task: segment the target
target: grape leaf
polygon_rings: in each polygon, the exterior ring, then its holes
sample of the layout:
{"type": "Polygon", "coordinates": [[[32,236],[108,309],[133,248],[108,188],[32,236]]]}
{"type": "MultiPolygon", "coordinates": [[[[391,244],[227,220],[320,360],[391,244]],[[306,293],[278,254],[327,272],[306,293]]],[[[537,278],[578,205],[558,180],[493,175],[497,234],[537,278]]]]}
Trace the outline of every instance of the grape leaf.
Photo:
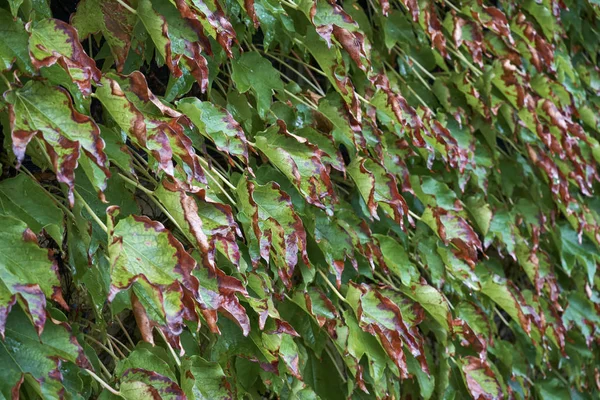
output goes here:
{"type": "Polygon", "coordinates": [[[72,206],[74,202],[73,191],[74,187],[75,171],[82,152],[92,162],[99,167],[100,171],[98,175],[88,176],[97,190],[101,192],[105,189],[107,177],[110,176],[107,157],[104,151],[104,143],[100,135],[100,129],[93,119],[76,111],[69,95],[64,89],[47,85],[38,81],[29,81],[24,87],[4,93],[9,106],[11,132],[13,143],[13,150],[19,163],[23,161],[26,149],[31,140],[37,136],[45,145],[45,149],[49,156],[56,173],[58,181],[66,184],[69,189],[69,201],[72,206]]]}
{"type": "Polygon", "coordinates": [[[30,29],[29,51],[33,65],[37,68],[48,67],[56,63],[66,70],[73,81],[79,88],[84,96],[90,95],[92,82],[97,84],[100,82],[101,72],[96,66],[94,60],[87,55],[81,46],[77,32],[71,25],[56,19],[46,19],[33,24],[30,29]]]}
{"type": "Polygon", "coordinates": [[[9,216],[0,216],[0,250],[0,279],[2,283],[0,290],[0,335],[4,337],[7,317],[17,300],[22,300],[24,308],[32,320],[38,333],[42,333],[46,320],[46,298],[54,300],[66,309],[68,308],[63,298],[56,264],[52,259],[52,252],[39,247],[35,234],[21,221],[9,216]]]}
{"type": "Polygon", "coordinates": [[[0,361],[3,366],[0,370],[0,394],[5,398],[19,398],[19,389],[23,386],[27,386],[44,398],[59,398],[64,396],[63,377],[60,370],[62,360],[69,361],[83,368],[92,368],[75,337],[71,335],[70,329],[67,324],[54,321],[47,323],[43,332],[38,338],[26,315],[20,311],[14,311],[8,318],[5,335],[0,342],[0,361]],[[29,377],[34,379],[25,379],[29,377]]]}
{"type": "Polygon", "coordinates": [[[246,52],[232,61],[233,68],[231,77],[240,93],[245,93],[251,89],[256,97],[257,104],[257,108],[261,117],[265,118],[272,102],[273,91],[283,91],[284,88],[278,72],[269,61],[256,52],[246,52]]]}

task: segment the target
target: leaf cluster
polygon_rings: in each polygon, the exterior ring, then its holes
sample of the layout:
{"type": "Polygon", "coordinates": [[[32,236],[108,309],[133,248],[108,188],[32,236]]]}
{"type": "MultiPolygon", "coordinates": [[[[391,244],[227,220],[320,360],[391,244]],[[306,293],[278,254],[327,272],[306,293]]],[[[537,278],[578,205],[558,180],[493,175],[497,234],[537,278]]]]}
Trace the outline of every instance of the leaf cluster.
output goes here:
{"type": "Polygon", "coordinates": [[[600,397],[600,214],[599,187],[600,135],[599,2],[591,0],[440,0],[82,0],[74,3],[45,0],[0,0],[0,398],[117,399],[415,399],[591,399],[600,397]]]}

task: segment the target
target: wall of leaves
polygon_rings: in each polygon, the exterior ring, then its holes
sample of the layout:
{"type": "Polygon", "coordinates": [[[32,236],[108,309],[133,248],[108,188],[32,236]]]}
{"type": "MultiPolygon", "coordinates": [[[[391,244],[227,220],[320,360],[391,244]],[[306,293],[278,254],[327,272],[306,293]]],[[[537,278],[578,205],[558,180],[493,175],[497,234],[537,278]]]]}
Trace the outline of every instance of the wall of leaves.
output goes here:
{"type": "Polygon", "coordinates": [[[600,397],[600,274],[600,204],[597,164],[600,160],[600,70],[598,66],[600,2],[593,0],[328,0],[0,0],[0,142],[0,398],[249,399],[591,399],[600,397]]]}

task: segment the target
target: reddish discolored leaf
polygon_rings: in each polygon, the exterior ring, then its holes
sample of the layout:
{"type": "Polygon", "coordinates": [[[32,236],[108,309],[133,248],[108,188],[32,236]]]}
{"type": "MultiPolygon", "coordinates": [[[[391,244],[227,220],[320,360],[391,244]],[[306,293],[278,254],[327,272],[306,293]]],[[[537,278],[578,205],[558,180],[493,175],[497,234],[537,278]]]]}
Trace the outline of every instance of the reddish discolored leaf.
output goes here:
{"type": "Polygon", "coordinates": [[[418,331],[417,326],[423,319],[423,309],[408,299],[403,297],[398,293],[387,289],[379,290],[365,284],[352,284],[348,298],[349,302],[355,310],[360,325],[363,330],[377,337],[385,350],[399,369],[402,378],[408,378],[408,371],[403,346],[407,347],[411,353],[419,362],[424,372],[429,373],[428,367],[423,347],[423,339],[418,331]]]}
{"type": "Polygon", "coordinates": [[[482,400],[492,400],[503,399],[504,395],[499,383],[495,375],[489,366],[487,362],[486,362],[474,357],[468,356],[461,359],[462,370],[467,387],[473,399],[482,400]]]}
{"type": "Polygon", "coordinates": [[[399,194],[397,181],[394,176],[386,172],[385,168],[371,159],[366,159],[356,158],[351,165],[348,166],[348,173],[355,183],[366,204],[372,218],[379,220],[377,212],[379,207],[386,214],[402,227],[404,227],[404,218],[406,215],[412,224],[412,220],[408,214],[408,207],[404,198],[399,194]]]}
{"type": "Polygon", "coordinates": [[[7,319],[11,310],[17,301],[20,300],[21,306],[31,319],[38,334],[42,334],[47,319],[46,304],[46,298],[54,300],[65,309],[69,309],[63,298],[57,265],[52,251],[40,248],[35,234],[29,230],[24,222],[8,216],[0,216],[0,280],[2,284],[0,288],[0,335],[4,340],[7,319]]]}
{"type": "Polygon", "coordinates": [[[31,61],[35,68],[48,67],[56,63],[66,70],[73,81],[79,88],[84,96],[90,95],[92,83],[100,84],[101,74],[93,59],[88,56],[81,46],[77,32],[71,25],[56,19],[47,19],[27,25],[30,32],[29,49],[31,61]]]}
{"type": "MultiPolygon", "coordinates": [[[[111,280],[109,301],[112,301],[118,292],[129,289],[134,285],[135,294],[148,314],[152,306],[154,317],[149,317],[151,326],[158,326],[171,337],[176,337],[182,332],[184,319],[197,319],[193,300],[199,297],[199,282],[192,274],[197,262],[185,251],[182,245],[163,225],[148,218],[131,216],[120,221],[116,226],[114,221],[119,209],[113,206],[107,209],[108,216],[109,246],[108,250],[111,266],[111,280]]],[[[178,340],[174,339],[174,344],[178,346],[178,340]]]]}
{"type": "Polygon", "coordinates": [[[465,219],[456,213],[437,207],[427,208],[422,218],[438,235],[446,244],[451,243],[455,248],[455,253],[457,257],[463,260],[473,267],[478,259],[478,251],[483,251],[482,244],[478,236],[465,219]]]}
{"type": "Polygon", "coordinates": [[[279,276],[288,289],[292,286],[291,278],[298,263],[298,252],[300,252],[302,259],[306,265],[310,265],[306,250],[306,234],[301,220],[295,211],[289,196],[281,190],[278,184],[274,182],[266,185],[259,185],[243,177],[237,187],[237,195],[240,202],[240,212],[248,222],[244,227],[245,233],[249,241],[250,254],[254,265],[258,264],[262,257],[268,264],[273,254],[273,262],[277,268],[279,276]]]}
{"type": "Polygon", "coordinates": [[[9,104],[9,112],[13,149],[19,165],[24,159],[26,150],[31,140],[39,140],[44,146],[57,176],[58,181],[66,184],[69,189],[69,201],[72,207],[74,200],[75,170],[82,152],[101,170],[100,176],[89,179],[100,193],[105,189],[107,179],[110,175],[108,168],[108,160],[104,150],[105,145],[100,135],[100,129],[93,119],[76,111],[73,106],[72,100],[66,90],[36,81],[30,81],[22,88],[5,93],[5,97],[9,104]]]}
{"type": "Polygon", "coordinates": [[[175,0],[175,3],[182,17],[192,21],[192,24],[199,22],[204,30],[218,42],[229,57],[233,57],[232,49],[232,45],[237,42],[236,34],[230,22],[225,15],[220,3],[216,0],[175,0]]]}
{"type": "Polygon", "coordinates": [[[118,0],[84,0],[78,3],[76,12],[71,18],[71,23],[77,30],[81,40],[85,39],[91,34],[101,32],[110,47],[111,52],[114,57],[117,71],[121,72],[123,69],[130,50],[132,41],[134,26],[136,22],[136,16],[128,10],[118,0]]]}
{"type": "Polygon", "coordinates": [[[322,162],[323,152],[316,146],[305,139],[289,132],[283,120],[278,120],[278,126],[273,126],[255,136],[257,148],[268,157],[271,163],[283,172],[305,198],[307,202],[324,210],[331,216],[333,212],[333,206],[336,202],[336,195],[327,169],[322,162]]]}

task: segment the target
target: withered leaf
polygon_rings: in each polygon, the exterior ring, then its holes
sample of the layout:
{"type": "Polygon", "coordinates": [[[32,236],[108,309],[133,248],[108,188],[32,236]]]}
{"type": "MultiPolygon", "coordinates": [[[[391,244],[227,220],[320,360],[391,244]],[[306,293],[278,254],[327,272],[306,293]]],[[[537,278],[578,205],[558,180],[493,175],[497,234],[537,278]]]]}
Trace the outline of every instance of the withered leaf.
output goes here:
{"type": "Polygon", "coordinates": [[[151,324],[160,328],[173,339],[174,344],[179,347],[176,337],[182,332],[184,319],[197,319],[194,302],[199,296],[199,281],[191,274],[197,263],[185,250],[182,245],[163,225],[148,218],[131,216],[121,220],[115,226],[115,218],[119,212],[117,207],[112,206],[107,209],[108,218],[109,244],[108,251],[111,267],[111,279],[109,301],[112,301],[118,292],[134,287],[135,294],[148,314],[151,324]],[[156,316],[161,317],[157,321],[156,316]]]}
{"type": "Polygon", "coordinates": [[[81,45],[77,32],[74,27],[62,21],[55,19],[46,19],[41,21],[32,23],[29,27],[30,32],[29,51],[32,63],[35,68],[49,67],[57,62],[68,73],[73,81],[79,88],[84,96],[91,94],[92,82],[97,84],[100,82],[101,74],[93,59],[88,56],[81,45]]]}
{"type": "Polygon", "coordinates": [[[9,104],[9,108],[12,142],[12,147],[19,164],[23,161],[28,144],[35,138],[43,144],[55,171],[58,181],[66,184],[69,188],[69,201],[72,206],[74,202],[73,190],[74,186],[75,172],[80,156],[84,155],[100,169],[101,174],[89,177],[96,189],[101,192],[106,188],[106,179],[110,176],[107,157],[104,151],[104,142],[100,135],[100,129],[93,119],[76,111],[73,106],[71,98],[65,90],[59,87],[53,87],[38,81],[29,81],[24,87],[5,93],[5,99],[9,104]]]}
{"type": "Polygon", "coordinates": [[[227,153],[231,156],[236,156],[242,158],[247,164],[248,160],[248,145],[244,131],[241,126],[232,116],[227,110],[220,107],[209,102],[203,102],[195,98],[185,98],[177,102],[177,108],[189,118],[199,130],[201,134],[213,140],[218,149],[227,153]]]}
{"type": "Polygon", "coordinates": [[[24,222],[8,216],[0,216],[0,280],[2,284],[0,288],[0,335],[4,340],[7,319],[11,310],[19,299],[22,306],[33,322],[38,335],[42,334],[46,321],[46,298],[54,300],[64,308],[69,309],[63,298],[58,272],[58,266],[54,260],[52,251],[40,249],[35,235],[24,222]]]}
{"type": "Polygon", "coordinates": [[[333,212],[333,206],[336,202],[336,194],[333,188],[327,168],[322,164],[322,158],[325,154],[316,146],[305,139],[289,132],[284,122],[279,119],[278,126],[272,126],[266,130],[257,134],[255,138],[257,147],[277,168],[283,172],[305,198],[307,202],[324,210],[331,216],[333,212]]]}
{"type": "Polygon", "coordinates": [[[299,261],[298,256],[299,251],[305,264],[310,265],[306,250],[306,234],[301,220],[294,210],[289,195],[282,191],[277,183],[273,182],[266,185],[260,185],[243,177],[237,187],[237,195],[240,202],[240,211],[247,222],[244,226],[244,230],[249,242],[250,254],[254,265],[258,264],[261,258],[268,262],[272,259],[274,264],[277,268],[279,276],[286,287],[291,288],[291,278],[299,261]]]}
{"type": "Polygon", "coordinates": [[[83,0],[78,4],[76,13],[71,17],[71,23],[77,30],[81,39],[86,39],[89,35],[101,32],[110,47],[111,52],[115,60],[117,71],[122,71],[131,47],[134,26],[137,21],[136,15],[127,10],[118,0],[83,0]]]}

